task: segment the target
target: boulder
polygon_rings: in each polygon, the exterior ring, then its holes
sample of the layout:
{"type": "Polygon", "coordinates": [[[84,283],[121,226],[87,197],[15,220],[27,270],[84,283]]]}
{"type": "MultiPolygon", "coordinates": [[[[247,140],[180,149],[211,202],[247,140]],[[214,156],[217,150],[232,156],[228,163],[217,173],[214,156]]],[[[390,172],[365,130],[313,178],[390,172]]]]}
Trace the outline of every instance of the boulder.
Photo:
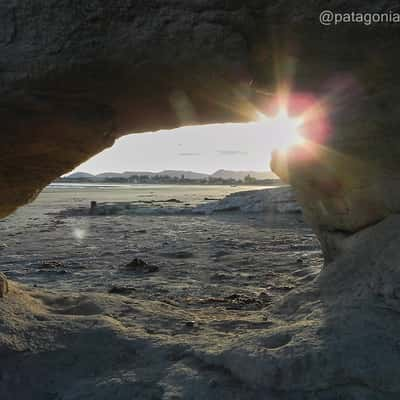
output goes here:
{"type": "Polygon", "coordinates": [[[193,209],[193,213],[202,213],[209,214],[223,212],[239,211],[245,213],[260,213],[283,214],[300,214],[302,211],[295,198],[293,190],[287,186],[273,188],[235,192],[220,200],[199,205],[193,209]]]}

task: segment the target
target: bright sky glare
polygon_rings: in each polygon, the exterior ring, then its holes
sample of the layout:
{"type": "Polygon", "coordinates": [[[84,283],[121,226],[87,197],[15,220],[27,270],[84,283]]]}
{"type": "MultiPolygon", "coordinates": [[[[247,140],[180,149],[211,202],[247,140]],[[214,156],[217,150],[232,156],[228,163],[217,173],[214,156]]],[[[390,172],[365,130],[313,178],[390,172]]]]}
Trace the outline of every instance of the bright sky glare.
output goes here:
{"type": "Polygon", "coordinates": [[[223,124],[186,127],[167,131],[160,131],[156,133],[134,134],[120,138],[113,146],[80,165],[75,171],[82,171],[96,174],[104,172],[142,171],[181,170],[189,170],[206,173],[211,173],[219,169],[268,171],[271,151],[276,148],[287,144],[287,138],[282,130],[260,123],[248,123],[246,124],[223,124]]]}

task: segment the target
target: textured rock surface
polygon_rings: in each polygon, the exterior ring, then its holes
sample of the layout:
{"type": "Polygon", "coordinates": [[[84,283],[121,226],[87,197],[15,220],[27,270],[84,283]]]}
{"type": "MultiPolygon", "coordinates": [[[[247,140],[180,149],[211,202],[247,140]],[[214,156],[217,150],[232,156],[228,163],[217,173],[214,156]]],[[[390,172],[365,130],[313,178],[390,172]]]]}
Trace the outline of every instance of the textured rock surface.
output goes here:
{"type": "Polygon", "coordinates": [[[280,187],[276,188],[261,190],[246,191],[234,193],[227,196],[220,201],[204,204],[197,207],[192,211],[196,212],[208,214],[221,212],[238,211],[245,213],[263,213],[280,214],[301,213],[302,211],[294,196],[293,190],[289,187],[280,187]]]}
{"type": "Polygon", "coordinates": [[[321,272],[317,279],[291,292],[279,303],[273,305],[268,311],[269,320],[277,324],[277,328],[261,334],[250,334],[230,347],[212,355],[204,354],[207,362],[223,366],[251,386],[264,387],[266,393],[271,389],[283,399],[397,399],[400,392],[397,369],[400,362],[398,335],[400,328],[398,313],[400,309],[400,272],[399,267],[400,215],[392,215],[380,223],[350,237],[341,243],[347,250],[321,272]]]}
{"type": "MultiPolygon", "coordinates": [[[[374,220],[384,215],[378,181],[397,169],[399,154],[396,131],[398,88],[396,51],[398,43],[395,27],[349,24],[327,27],[320,26],[318,19],[319,11],[326,7],[326,2],[270,4],[256,0],[243,2],[214,0],[193,2],[158,0],[154,2],[117,0],[111,3],[103,0],[86,2],[72,1],[14,1],[0,4],[0,49],[1,137],[2,149],[0,169],[0,215],[4,216],[31,199],[50,181],[111,144],[117,136],[128,133],[176,127],[183,124],[253,119],[255,110],[248,100],[262,106],[266,99],[257,89],[269,92],[276,88],[278,78],[293,79],[297,90],[307,90],[330,101],[334,131],[329,144],[352,158],[354,154],[369,167],[354,170],[352,163],[344,168],[351,191],[357,181],[356,193],[351,196],[351,214],[360,208],[359,199],[371,199],[366,213],[372,214],[371,208],[376,208],[374,220]],[[355,83],[346,86],[343,81],[355,83]]],[[[344,4],[336,2],[329,6],[337,10],[396,9],[389,1],[370,6],[351,1],[344,4]]],[[[362,215],[348,226],[336,223],[338,229],[369,225],[362,215]]],[[[329,205],[329,213],[337,214],[338,205],[329,205]]],[[[394,198],[385,207],[398,208],[394,198]]]]}
{"type": "MultiPolygon", "coordinates": [[[[326,81],[326,92],[320,104],[326,114],[325,129],[311,124],[305,130],[310,142],[293,148],[286,152],[278,151],[273,155],[271,166],[275,173],[292,185],[306,217],[320,237],[327,261],[333,260],[342,238],[359,231],[382,220],[389,215],[400,211],[399,169],[400,149],[397,127],[399,123],[398,110],[400,81],[396,73],[400,60],[392,55],[399,43],[396,29],[377,25],[369,31],[359,26],[348,41],[333,28],[338,35],[331,48],[337,54],[334,62],[325,51],[320,52],[322,65],[331,64],[331,78],[326,81]],[[339,43],[346,43],[347,55],[339,43]]],[[[311,82],[319,82],[319,76],[311,82]]]]}
{"type": "MultiPolygon", "coordinates": [[[[386,150],[389,159],[392,152],[396,152],[398,148],[393,142],[393,151],[389,147],[381,153],[382,158],[381,165],[372,162],[365,156],[353,154],[345,156],[341,154],[333,154],[335,148],[324,149],[319,147],[315,150],[316,158],[308,158],[310,143],[302,148],[293,149],[287,153],[275,154],[271,164],[274,171],[283,176],[294,188],[297,198],[303,209],[305,217],[313,227],[319,237],[327,262],[331,261],[340,253],[341,241],[348,236],[380,221],[389,215],[400,212],[400,192],[399,188],[400,178],[398,172],[386,165],[386,150]]],[[[371,157],[374,150],[378,152],[376,148],[370,147],[371,157]]]]}
{"type": "MultiPolygon", "coordinates": [[[[241,119],[236,103],[245,96],[250,77],[248,70],[249,58],[245,32],[253,19],[248,11],[239,5],[217,1],[188,3],[183,1],[92,1],[88,2],[40,0],[36,2],[26,1],[13,1],[0,5],[0,49],[2,56],[0,63],[1,118],[3,122],[1,137],[2,148],[0,178],[0,216],[4,216],[16,207],[32,199],[42,187],[53,179],[113,143],[114,139],[122,134],[176,127],[183,124],[241,119]]],[[[239,110],[246,112],[242,105],[239,110]]]]}
{"type": "MultiPolygon", "coordinates": [[[[320,237],[328,264],[319,278],[290,294],[270,311],[270,316],[278,328],[232,342],[231,346],[201,356],[206,366],[218,364],[250,386],[260,388],[263,395],[270,389],[284,391],[286,398],[297,399],[397,399],[399,392],[398,297],[399,219],[392,214],[400,212],[400,143],[398,134],[400,91],[398,47],[400,43],[397,26],[347,24],[322,28],[318,21],[319,10],[328,6],[321,1],[307,3],[250,1],[145,1],[121,0],[109,1],[15,0],[0,5],[0,89],[1,95],[0,218],[34,197],[47,183],[112,143],[116,137],[127,133],[176,127],[182,124],[253,119],[255,112],[248,99],[261,107],[266,99],[256,89],[269,92],[275,88],[278,78],[293,80],[293,90],[311,92],[327,110],[329,126],[324,137],[310,134],[312,152],[295,148],[287,154],[275,154],[272,169],[292,184],[306,216],[320,237]]],[[[10,319],[2,318],[6,340],[12,342],[16,332],[24,330],[29,337],[49,342],[55,333],[50,321],[46,326],[47,335],[28,329],[27,321],[46,317],[40,302],[28,298],[20,309],[14,304],[24,299],[24,293],[19,293],[20,298],[9,296],[1,306],[10,319]]],[[[332,8],[354,11],[368,7],[357,1],[331,3],[332,8]]],[[[376,11],[399,8],[397,4],[383,1],[370,6],[376,11]]],[[[65,340],[72,318],[57,334],[65,340]]],[[[110,343],[110,335],[101,336],[102,343],[110,343]]],[[[85,317],[78,327],[84,329],[89,318],[85,317]]],[[[104,317],[104,326],[110,325],[110,318],[104,317]]],[[[86,350],[78,346],[77,355],[86,350]]]]}
{"type": "MultiPolygon", "coordinates": [[[[44,272],[29,277],[31,285],[12,285],[13,294],[0,301],[0,349],[2,356],[0,391],[3,399],[46,399],[50,396],[68,399],[139,399],[249,400],[397,400],[400,392],[398,369],[400,362],[399,333],[400,289],[400,215],[390,217],[343,241],[347,250],[319,274],[319,258],[306,250],[301,263],[297,263],[292,244],[302,245],[305,229],[297,224],[298,233],[290,226],[272,229],[270,224],[249,226],[249,220],[242,225],[235,221],[221,231],[221,221],[209,218],[210,225],[197,225],[198,229],[187,229],[188,221],[170,220],[172,235],[181,226],[187,231],[176,238],[187,246],[197,243],[195,257],[175,263],[170,261],[155,274],[154,281],[127,273],[126,277],[107,275],[111,264],[104,263],[100,274],[96,269],[106,256],[102,256],[83,270],[76,271],[80,284],[70,275],[44,278],[44,272]],[[109,294],[106,289],[116,277],[124,288],[137,288],[131,293],[109,294]],[[217,264],[198,256],[204,250],[213,252],[218,249],[226,250],[217,264]],[[210,278],[220,265],[218,281],[210,278]],[[213,241],[204,241],[204,236],[213,234],[213,241]],[[38,288],[31,287],[37,281],[38,288]]],[[[121,241],[121,226],[115,218],[96,226],[96,233],[81,248],[71,244],[76,256],[83,254],[91,258],[90,247],[101,240],[102,249],[114,251],[109,259],[112,266],[118,253],[128,261],[130,256],[121,250],[130,246],[129,240],[121,241]],[[112,226],[105,240],[103,231],[112,226]]],[[[158,225],[149,220],[148,240],[135,237],[134,244],[145,243],[154,257],[162,247],[161,238],[166,231],[166,218],[159,218],[158,225]]],[[[60,244],[64,240],[64,231],[49,231],[45,236],[60,244]]],[[[53,245],[53,255],[64,255],[67,264],[72,252],[53,245]]],[[[140,225],[136,218],[123,218],[126,230],[132,232],[134,224],[140,225]]],[[[306,247],[315,249],[315,241],[311,239],[306,247]]],[[[27,230],[19,238],[26,238],[33,231],[27,230]]],[[[31,224],[39,231],[37,223],[31,224]]]]}

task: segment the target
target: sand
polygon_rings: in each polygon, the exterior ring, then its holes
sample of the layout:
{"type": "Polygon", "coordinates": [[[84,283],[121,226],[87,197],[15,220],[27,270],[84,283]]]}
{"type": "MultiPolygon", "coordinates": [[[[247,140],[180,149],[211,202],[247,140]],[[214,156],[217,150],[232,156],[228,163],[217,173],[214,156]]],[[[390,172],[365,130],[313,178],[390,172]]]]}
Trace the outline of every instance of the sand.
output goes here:
{"type": "MultiPolygon", "coordinates": [[[[207,215],[165,215],[156,211],[171,204],[150,204],[152,212],[141,215],[82,215],[71,212],[89,206],[89,200],[114,201],[140,200],[125,192],[95,188],[81,189],[74,192],[50,189],[36,201],[0,223],[0,268],[11,281],[10,292],[0,303],[0,399],[269,399],[282,398],[283,394],[270,392],[257,383],[257,364],[263,355],[248,351],[239,358],[241,344],[253,339],[262,340],[268,349],[280,348],[291,340],[287,333],[280,333],[282,324],[273,313],[273,307],[289,293],[313,280],[320,270],[322,261],[318,241],[297,213],[224,212],[207,215]],[[247,372],[242,374],[240,363],[247,372]]],[[[169,189],[161,194],[157,189],[145,188],[139,193],[143,199],[162,200],[173,198],[183,201],[175,207],[197,207],[207,197],[221,198],[239,188],[169,189]]]]}

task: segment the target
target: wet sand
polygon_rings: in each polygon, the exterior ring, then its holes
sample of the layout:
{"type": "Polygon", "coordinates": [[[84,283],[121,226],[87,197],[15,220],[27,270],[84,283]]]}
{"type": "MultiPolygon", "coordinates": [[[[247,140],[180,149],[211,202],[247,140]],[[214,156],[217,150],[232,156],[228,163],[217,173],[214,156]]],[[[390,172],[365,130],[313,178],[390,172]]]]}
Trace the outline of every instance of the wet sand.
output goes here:
{"type": "MultiPolygon", "coordinates": [[[[319,271],[322,260],[317,240],[298,214],[276,214],[229,212],[207,215],[139,215],[77,216],[63,212],[68,208],[89,207],[88,198],[99,201],[166,200],[172,198],[182,201],[179,206],[195,206],[209,198],[220,198],[240,188],[172,188],[160,194],[157,189],[145,188],[132,199],[132,193],[95,188],[70,191],[52,189],[42,194],[37,201],[0,222],[0,268],[14,283],[10,295],[0,303],[1,333],[0,351],[7,355],[2,362],[3,377],[0,381],[0,391],[7,394],[5,399],[267,399],[280,395],[262,393],[253,385],[235,374],[224,354],[249,336],[264,337],[279,326],[269,309],[292,290],[312,280],[319,271]]],[[[250,369],[258,357],[248,354],[243,359],[243,366],[250,369]]],[[[151,207],[165,207],[162,202],[151,207]]]]}

